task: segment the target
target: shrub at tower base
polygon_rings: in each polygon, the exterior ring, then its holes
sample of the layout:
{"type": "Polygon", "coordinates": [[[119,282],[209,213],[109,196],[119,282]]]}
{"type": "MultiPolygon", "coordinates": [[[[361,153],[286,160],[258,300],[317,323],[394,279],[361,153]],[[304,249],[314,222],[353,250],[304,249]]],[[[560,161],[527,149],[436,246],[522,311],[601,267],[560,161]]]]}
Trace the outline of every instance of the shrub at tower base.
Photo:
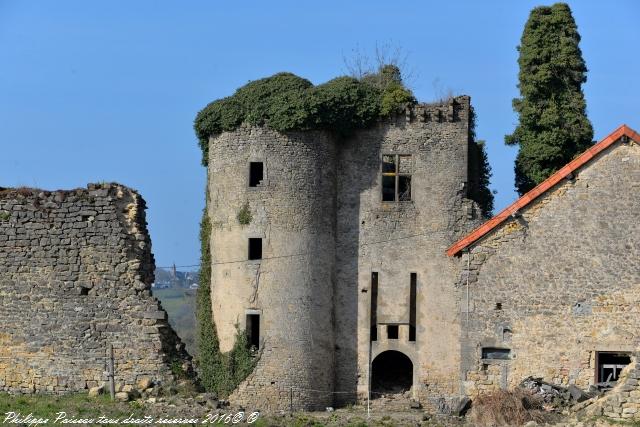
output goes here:
{"type": "Polygon", "coordinates": [[[234,346],[229,353],[221,353],[213,317],[210,285],[211,269],[210,246],[210,237],[211,228],[206,207],[202,216],[200,236],[201,244],[201,263],[196,311],[199,352],[197,359],[198,373],[202,384],[207,391],[216,392],[219,397],[227,397],[255,368],[258,358],[252,355],[249,348],[246,335],[237,328],[234,346]]]}

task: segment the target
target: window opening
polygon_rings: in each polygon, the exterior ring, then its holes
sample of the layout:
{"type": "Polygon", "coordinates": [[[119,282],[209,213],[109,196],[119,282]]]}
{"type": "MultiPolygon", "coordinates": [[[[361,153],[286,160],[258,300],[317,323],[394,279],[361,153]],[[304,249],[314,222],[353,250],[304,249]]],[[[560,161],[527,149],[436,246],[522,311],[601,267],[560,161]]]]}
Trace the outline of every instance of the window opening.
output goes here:
{"type": "Polygon", "coordinates": [[[262,259],[262,238],[249,238],[248,253],[248,260],[257,260],[262,259]]]}
{"type": "Polygon", "coordinates": [[[399,329],[398,325],[387,325],[387,338],[390,339],[398,339],[399,333],[399,329]]]}
{"type": "Polygon", "coordinates": [[[371,291],[370,314],[371,319],[370,322],[370,341],[377,341],[377,307],[378,285],[378,272],[372,272],[371,277],[371,291]]]}
{"type": "Polygon", "coordinates": [[[482,359],[489,359],[506,360],[510,360],[510,349],[500,348],[487,347],[482,349],[482,359]]]}
{"type": "Polygon", "coordinates": [[[597,356],[598,382],[616,382],[618,379],[622,370],[631,362],[629,353],[607,352],[598,352],[597,356]]]}
{"type": "Polygon", "coordinates": [[[409,341],[416,341],[416,304],[417,282],[417,273],[410,273],[410,309],[409,332],[409,341]]]}
{"type": "Polygon", "coordinates": [[[264,176],[264,169],[263,162],[250,162],[249,181],[249,187],[258,187],[262,183],[264,176]]]}
{"type": "Polygon", "coordinates": [[[250,348],[259,349],[260,345],[260,314],[247,314],[246,319],[246,326],[247,342],[250,348]]]}
{"type": "Polygon", "coordinates": [[[411,155],[387,154],[382,156],[382,201],[411,201],[412,163],[411,155]]]}

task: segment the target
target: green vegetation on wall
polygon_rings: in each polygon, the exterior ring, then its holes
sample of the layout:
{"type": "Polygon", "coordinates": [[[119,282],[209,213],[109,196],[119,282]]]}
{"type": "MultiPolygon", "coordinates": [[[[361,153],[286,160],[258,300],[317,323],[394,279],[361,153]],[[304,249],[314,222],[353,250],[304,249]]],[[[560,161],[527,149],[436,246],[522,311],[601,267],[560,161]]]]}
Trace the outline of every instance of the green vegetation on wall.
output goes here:
{"type": "Polygon", "coordinates": [[[246,225],[250,224],[253,218],[250,209],[249,203],[247,201],[242,207],[239,212],[238,211],[237,218],[238,222],[242,225],[246,225]]]}
{"type": "Polygon", "coordinates": [[[203,166],[207,163],[209,137],[224,131],[232,131],[244,123],[251,125],[266,126],[278,131],[321,129],[333,131],[345,135],[356,129],[367,127],[379,119],[416,102],[412,93],[403,85],[399,68],[393,65],[383,65],[376,73],[368,74],[360,79],[344,76],[314,87],[311,82],[290,73],[279,73],[272,76],[251,82],[237,90],[232,96],[214,101],[199,112],[193,125],[203,152],[203,166]]]}
{"type": "Polygon", "coordinates": [[[519,152],[515,163],[516,187],[520,194],[524,194],[559,169],[592,144],[593,132],[592,126],[586,115],[586,104],[581,85],[586,81],[587,69],[579,47],[580,37],[569,6],[563,2],[551,6],[537,7],[533,9],[525,26],[519,48],[519,80],[520,98],[513,99],[513,106],[519,117],[519,123],[513,134],[506,136],[505,140],[508,145],[519,145],[519,152]]]}
{"type": "Polygon", "coordinates": [[[246,334],[237,327],[234,346],[229,353],[221,353],[212,311],[211,286],[211,250],[210,243],[211,225],[207,213],[207,207],[205,206],[201,223],[200,237],[201,243],[201,263],[199,283],[196,299],[196,311],[197,335],[199,352],[197,360],[199,377],[202,385],[206,390],[215,392],[221,397],[226,397],[253,371],[259,356],[253,355],[248,345],[246,334]]]}

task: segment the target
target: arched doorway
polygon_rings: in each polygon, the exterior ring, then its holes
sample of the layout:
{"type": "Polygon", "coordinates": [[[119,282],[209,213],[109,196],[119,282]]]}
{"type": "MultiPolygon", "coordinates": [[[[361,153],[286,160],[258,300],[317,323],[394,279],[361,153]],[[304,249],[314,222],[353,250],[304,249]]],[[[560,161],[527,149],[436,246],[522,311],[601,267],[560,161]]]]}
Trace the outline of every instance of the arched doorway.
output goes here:
{"type": "Polygon", "coordinates": [[[411,389],[413,382],[413,365],[410,359],[400,351],[389,350],[381,353],[373,360],[371,370],[371,391],[375,393],[372,397],[378,397],[379,393],[388,394],[394,394],[406,392],[411,389]]]}

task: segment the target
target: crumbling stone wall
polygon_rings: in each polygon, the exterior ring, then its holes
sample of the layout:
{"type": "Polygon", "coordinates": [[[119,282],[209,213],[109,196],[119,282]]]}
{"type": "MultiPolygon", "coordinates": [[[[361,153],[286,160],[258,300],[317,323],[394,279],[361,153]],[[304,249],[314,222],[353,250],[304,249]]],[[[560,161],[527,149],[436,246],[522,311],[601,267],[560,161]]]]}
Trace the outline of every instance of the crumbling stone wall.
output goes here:
{"type": "Polygon", "coordinates": [[[138,380],[166,381],[174,377],[171,369],[189,369],[188,357],[179,339],[167,323],[167,316],[149,290],[154,278],[154,261],[145,220],[145,202],[137,192],[117,184],[96,184],[83,189],[50,192],[34,189],[0,189],[0,358],[0,390],[12,392],[71,392],[93,387],[104,382],[108,344],[113,345],[116,377],[119,386],[136,384],[138,380]]]}
{"type": "Polygon", "coordinates": [[[472,246],[471,250],[460,258],[462,273],[457,285],[462,324],[461,347],[463,390],[471,396],[497,388],[514,386],[527,376],[541,377],[548,382],[563,385],[574,384],[584,390],[595,381],[596,351],[633,352],[640,343],[640,317],[636,314],[640,301],[640,245],[640,229],[638,225],[640,168],[640,147],[632,142],[625,145],[618,141],[566,180],[547,192],[472,246]],[[508,360],[488,360],[481,357],[482,347],[511,349],[508,360]]]}
{"type": "Polygon", "coordinates": [[[603,396],[575,405],[572,409],[576,410],[579,417],[598,417],[602,416],[614,419],[620,421],[640,420],[640,366],[638,366],[638,359],[639,353],[635,352],[631,363],[622,371],[615,387],[603,396]]]}

